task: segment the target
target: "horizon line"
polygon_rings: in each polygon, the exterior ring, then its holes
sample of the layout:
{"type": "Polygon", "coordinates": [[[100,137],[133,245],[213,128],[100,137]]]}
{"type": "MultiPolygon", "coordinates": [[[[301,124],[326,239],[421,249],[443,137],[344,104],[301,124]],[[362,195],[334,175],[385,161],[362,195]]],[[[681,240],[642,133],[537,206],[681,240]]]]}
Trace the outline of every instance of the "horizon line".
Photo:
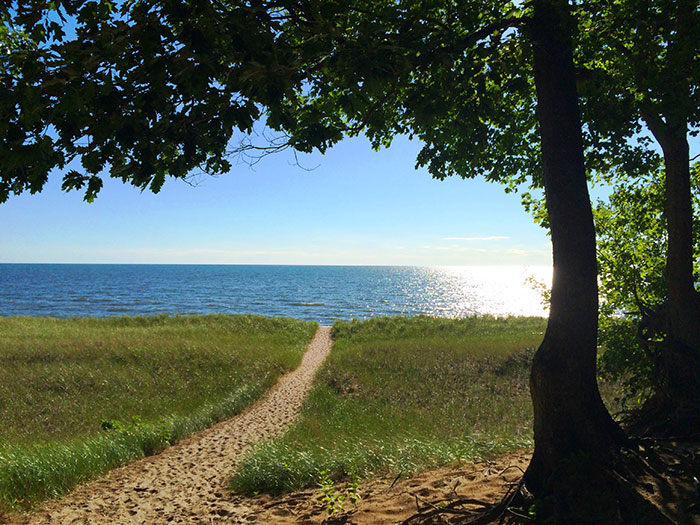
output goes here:
{"type": "Polygon", "coordinates": [[[330,267],[424,267],[513,267],[549,267],[553,265],[549,264],[529,264],[525,263],[517,264],[510,263],[506,264],[405,264],[379,263],[319,263],[315,264],[303,263],[197,263],[169,262],[171,263],[158,262],[49,262],[45,261],[41,262],[31,261],[0,261],[0,265],[93,265],[158,266],[307,266],[330,267]]]}

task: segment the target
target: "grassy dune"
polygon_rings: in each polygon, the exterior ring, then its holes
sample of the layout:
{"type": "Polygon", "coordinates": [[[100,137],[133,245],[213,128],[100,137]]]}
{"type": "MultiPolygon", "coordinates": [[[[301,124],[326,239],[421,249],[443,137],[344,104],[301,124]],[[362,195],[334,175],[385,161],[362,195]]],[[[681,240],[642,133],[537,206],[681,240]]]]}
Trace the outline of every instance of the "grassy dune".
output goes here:
{"type": "Polygon", "coordinates": [[[336,477],[351,474],[365,475],[378,471],[408,472],[424,467],[487,456],[530,445],[532,415],[528,387],[529,364],[535,349],[542,339],[546,320],[539,318],[490,318],[442,319],[419,317],[415,318],[381,318],[363,322],[337,322],[334,327],[334,349],[322,369],[298,423],[279,440],[263,444],[247,457],[233,481],[234,488],[247,492],[288,490],[315,483],[325,475],[336,477]]]}
{"type": "Polygon", "coordinates": [[[61,494],[79,482],[145,454],[156,452],[179,438],[237,412],[264,393],[281,373],[295,368],[316,328],[316,323],[251,316],[216,316],[189,317],[79,318],[62,320],[49,318],[0,318],[0,509],[24,507],[42,499],[61,494]]]}

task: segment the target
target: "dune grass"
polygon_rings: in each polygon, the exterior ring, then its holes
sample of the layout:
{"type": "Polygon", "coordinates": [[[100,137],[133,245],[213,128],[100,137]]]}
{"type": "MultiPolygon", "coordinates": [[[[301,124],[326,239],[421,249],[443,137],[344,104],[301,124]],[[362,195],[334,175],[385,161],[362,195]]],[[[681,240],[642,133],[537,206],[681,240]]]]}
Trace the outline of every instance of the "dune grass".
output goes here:
{"type": "Polygon", "coordinates": [[[478,317],[459,319],[416,318],[380,318],[362,322],[337,322],[334,326],[334,348],[319,375],[298,422],[280,439],[262,444],[247,457],[232,481],[233,488],[245,492],[265,491],[278,492],[316,484],[324,475],[336,478],[351,474],[364,476],[377,472],[410,472],[426,467],[491,456],[509,450],[531,446],[531,428],[532,412],[528,388],[529,365],[535,349],[542,340],[546,320],[539,318],[506,318],[478,317]]]}
{"type": "Polygon", "coordinates": [[[50,318],[0,318],[0,509],[22,508],[71,489],[75,484],[145,454],[151,454],[186,435],[237,412],[264,393],[282,373],[295,368],[316,328],[316,323],[251,316],[212,316],[93,318],[56,319],[50,318]]]}

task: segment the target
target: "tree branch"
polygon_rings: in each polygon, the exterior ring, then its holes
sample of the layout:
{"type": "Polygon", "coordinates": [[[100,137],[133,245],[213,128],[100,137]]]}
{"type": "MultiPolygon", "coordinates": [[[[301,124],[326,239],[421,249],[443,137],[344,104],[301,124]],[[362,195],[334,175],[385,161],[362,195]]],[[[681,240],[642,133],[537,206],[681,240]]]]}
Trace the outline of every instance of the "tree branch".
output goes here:
{"type": "Polygon", "coordinates": [[[510,17],[499,20],[496,21],[483,27],[477,31],[466,36],[463,41],[464,49],[490,36],[498,31],[513,28],[518,28],[524,26],[529,23],[531,18],[522,16],[524,17],[510,17]]]}

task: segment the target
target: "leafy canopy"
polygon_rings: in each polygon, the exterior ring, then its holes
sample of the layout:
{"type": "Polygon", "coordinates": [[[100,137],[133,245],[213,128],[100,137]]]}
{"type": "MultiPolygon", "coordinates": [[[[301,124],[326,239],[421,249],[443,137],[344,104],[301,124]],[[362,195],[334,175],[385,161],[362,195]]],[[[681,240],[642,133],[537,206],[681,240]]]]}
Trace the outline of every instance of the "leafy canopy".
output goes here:
{"type": "MultiPolygon", "coordinates": [[[[418,137],[424,145],[416,161],[438,178],[453,175],[503,181],[512,189],[529,179],[539,186],[539,137],[528,33],[532,7],[527,3],[497,0],[450,1],[446,0],[341,0],[201,2],[129,1],[119,4],[73,0],[37,1],[0,8],[3,48],[0,78],[0,135],[0,202],[13,193],[40,191],[52,169],[60,170],[65,190],[82,189],[88,201],[96,196],[106,174],[144,189],[159,190],[167,176],[185,178],[194,170],[223,174],[231,169],[230,155],[247,151],[264,152],[290,146],[302,151],[324,150],[348,135],[365,133],[375,147],[387,146],[398,133],[418,137]],[[244,138],[261,119],[279,135],[272,144],[257,145],[244,138]]],[[[605,129],[586,132],[589,161],[621,149],[605,129]]]]}

